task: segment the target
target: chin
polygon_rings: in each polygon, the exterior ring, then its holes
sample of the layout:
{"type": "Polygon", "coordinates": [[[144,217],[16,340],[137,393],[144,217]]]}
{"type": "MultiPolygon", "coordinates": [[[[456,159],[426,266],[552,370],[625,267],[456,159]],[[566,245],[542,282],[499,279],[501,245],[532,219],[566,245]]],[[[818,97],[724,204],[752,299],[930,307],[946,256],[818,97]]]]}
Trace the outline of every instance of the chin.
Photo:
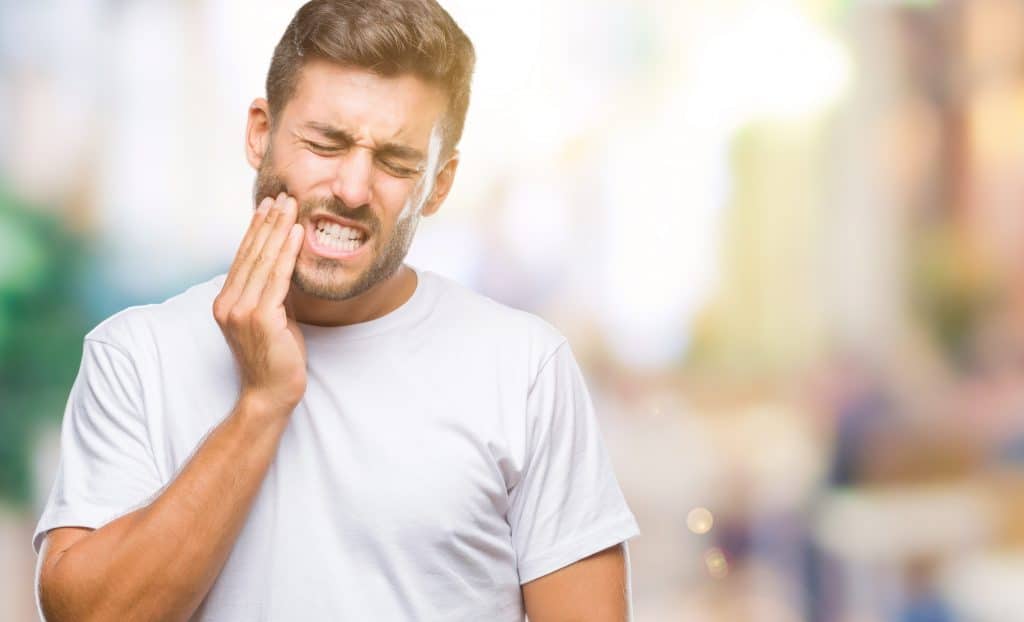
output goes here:
{"type": "Polygon", "coordinates": [[[350,299],[369,290],[381,280],[380,275],[367,268],[356,271],[336,261],[322,258],[312,258],[306,262],[298,261],[292,277],[292,286],[305,295],[326,300],[339,301],[350,299]]]}
{"type": "Polygon", "coordinates": [[[330,300],[344,300],[352,297],[356,294],[355,290],[359,280],[359,275],[348,274],[348,270],[339,265],[325,266],[326,260],[318,260],[318,267],[297,266],[292,278],[292,285],[299,291],[308,296],[330,300]]]}

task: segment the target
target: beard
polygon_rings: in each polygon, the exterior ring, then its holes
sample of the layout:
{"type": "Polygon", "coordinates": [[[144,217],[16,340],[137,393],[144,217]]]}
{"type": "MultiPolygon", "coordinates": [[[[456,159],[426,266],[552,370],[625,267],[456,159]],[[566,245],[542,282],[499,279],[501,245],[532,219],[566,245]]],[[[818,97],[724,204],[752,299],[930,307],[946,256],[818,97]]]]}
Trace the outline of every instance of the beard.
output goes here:
{"type": "MultiPolygon", "coordinates": [[[[292,286],[303,294],[332,301],[342,301],[362,294],[395,274],[404,261],[418,225],[423,201],[421,197],[411,197],[417,204],[417,209],[403,210],[389,236],[381,240],[382,224],[367,203],[351,209],[335,196],[329,198],[309,199],[298,203],[297,222],[304,225],[314,212],[324,212],[351,220],[364,226],[369,233],[364,244],[371,245],[371,264],[361,272],[351,277],[341,261],[325,257],[314,256],[302,261],[301,249],[291,280],[292,286]]],[[[282,192],[289,194],[286,183],[274,170],[272,154],[269,148],[258,170],[253,191],[254,204],[258,205],[265,196],[275,198],[282,192]]]]}

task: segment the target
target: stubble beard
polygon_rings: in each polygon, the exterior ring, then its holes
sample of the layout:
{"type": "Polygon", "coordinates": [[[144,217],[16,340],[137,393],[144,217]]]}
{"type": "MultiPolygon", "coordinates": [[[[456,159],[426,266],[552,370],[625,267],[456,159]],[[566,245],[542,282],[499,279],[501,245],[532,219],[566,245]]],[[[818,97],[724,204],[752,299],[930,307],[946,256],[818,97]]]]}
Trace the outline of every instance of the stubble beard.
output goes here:
{"type": "MultiPolygon", "coordinates": [[[[345,269],[338,260],[316,256],[303,261],[297,260],[291,279],[292,286],[305,295],[332,301],[343,301],[364,293],[394,275],[401,266],[407,254],[421,217],[420,209],[405,209],[399,217],[389,237],[381,243],[381,223],[368,204],[350,209],[336,197],[328,199],[309,199],[298,204],[297,222],[304,224],[313,212],[324,212],[351,220],[363,225],[369,233],[369,238],[365,243],[373,246],[366,250],[374,255],[370,266],[353,277],[347,276],[345,269]]],[[[265,197],[276,197],[282,192],[288,193],[286,183],[274,170],[269,149],[257,172],[253,195],[255,206],[265,197]]],[[[412,197],[413,202],[422,203],[419,197],[412,197]]]]}

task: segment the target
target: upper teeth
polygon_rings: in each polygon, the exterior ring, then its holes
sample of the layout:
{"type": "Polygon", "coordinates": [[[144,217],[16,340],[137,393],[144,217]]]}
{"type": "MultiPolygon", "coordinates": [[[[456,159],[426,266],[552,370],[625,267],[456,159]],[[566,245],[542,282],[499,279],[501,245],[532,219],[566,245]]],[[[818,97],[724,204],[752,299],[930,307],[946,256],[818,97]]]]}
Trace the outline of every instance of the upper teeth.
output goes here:
{"type": "Polygon", "coordinates": [[[362,238],[362,233],[357,229],[351,227],[343,226],[335,222],[323,220],[317,223],[317,230],[323,233],[337,237],[344,240],[358,240],[362,238]]]}

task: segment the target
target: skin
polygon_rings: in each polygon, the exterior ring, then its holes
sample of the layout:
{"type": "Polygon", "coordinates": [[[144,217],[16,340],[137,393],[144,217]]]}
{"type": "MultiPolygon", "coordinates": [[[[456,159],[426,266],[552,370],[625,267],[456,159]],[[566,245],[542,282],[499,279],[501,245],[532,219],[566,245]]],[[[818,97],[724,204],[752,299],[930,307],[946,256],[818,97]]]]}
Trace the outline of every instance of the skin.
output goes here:
{"type": "MultiPolygon", "coordinates": [[[[306,349],[298,323],[333,326],[363,322],[385,315],[409,299],[416,286],[415,273],[401,263],[420,218],[437,212],[451,188],[459,154],[442,148],[439,138],[446,103],[443,92],[413,76],[386,77],[321,61],[311,61],[303,68],[296,92],[272,125],[267,100],[255,99],[249,110],[246,143],[247,160],[257,171],[257,207],[212,310],[239,366],[242,387],[235,407],[199,446],[178,475],[150,504],[94,530],[74,527],[51,529],[44,542],[37,571],[41,605],[48,620],[184,620],[192,615],[212,586],[236,540],[294,409],[306,389],[306,349]],[[321,256],[310,241],[315,215],[325,213],[355,221],[369,233],[366,249],[349,260],[321,256]],[[395,146],[410,152],[392,159],[395,146]],[[338,141],[337,129],[348,134],[338,141]]],[[[628,619],[627,562],[619,545],[523,585],[524,602],[531,622],[620,621],[628,619]]]]}
{"type": "Polygon", "coordinates": [[[362,70],[338,66],[322,60],[312,60],[304,67],[295,97],[287,103],[276,126],[272,129],[268,103],[258,98],[250,107],[246,146],[249,163],[259,171],[256,190],[257,199],[283,190],[300,200],[299,222],[310,231],[315,213],[327,213],[352,219],[371,231],[369,242],[373,250],[352,261],[335,261],[319,257],[310,243],[304,244],[298,258],[288,302],[299,322],[328,326],[362,322],[382,316],[400,306],[415,290],[415,274],[401,263],[420,218],[435,214],[451,189],[459,159],[457,152],[441,155],[434,146],[447,103],[443,91],[409,75],[386,78],[362,70]],[[387,157],[386,147],[416,151],[419,157],[405,158],[387,157]],[[423,169],[423,175],[393,175],[385,164],[401,169],[423,169]],[[333,136],[331,130],[347,133],[345,141],[333,136]]]}
{"type": "Polygon", "coordinates": [[[628,562],[624,547],[621,543],[576,562],[557,571],[524,584],[522,588],[526,612],[531,622],[623,622],[631,619],[628,562]]]}
{"type": "Polygon", "coordinates": [[[180,473],[151,503],[95,530],[62,528],[50,531],[41,550],[38,579],[41,608],[50,622],[66,620],[184,620],[191,616],[214,582],[230,552],[275,453],[291,412],[305,389],[304,350],[296,336],[294,321],[286,316],[283,306],[301,239],[295,223],[295,201],[282,196],[275,201],[265,201],[255,213],[213,309],[215,317],[238,360],[244,387],[234,408],[197,449],[180,473]]]}

